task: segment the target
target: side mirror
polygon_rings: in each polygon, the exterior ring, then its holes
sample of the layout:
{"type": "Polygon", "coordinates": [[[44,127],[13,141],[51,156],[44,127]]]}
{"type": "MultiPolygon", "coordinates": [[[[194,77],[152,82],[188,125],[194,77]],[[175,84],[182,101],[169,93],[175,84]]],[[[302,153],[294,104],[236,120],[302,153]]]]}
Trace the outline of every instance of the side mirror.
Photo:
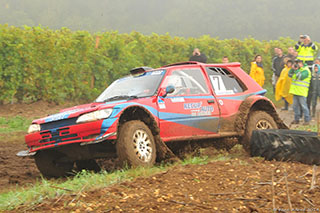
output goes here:
{"type": "Polygon", "coordinates": [[[161,89],[159,96],[163,97],[163,98],[167,96],[167,94],[173,93],[175,91],[175,87],[171,85],[167,86],[164,90],[164,88],[161,89]]]}
{"type": "Polygon", "coordinates": [[[165,94],[162,96],[165,97],[169,94],[174,92],[175,91],[175,87],[171,85],[167,86],[165,90],[165,94]]]}

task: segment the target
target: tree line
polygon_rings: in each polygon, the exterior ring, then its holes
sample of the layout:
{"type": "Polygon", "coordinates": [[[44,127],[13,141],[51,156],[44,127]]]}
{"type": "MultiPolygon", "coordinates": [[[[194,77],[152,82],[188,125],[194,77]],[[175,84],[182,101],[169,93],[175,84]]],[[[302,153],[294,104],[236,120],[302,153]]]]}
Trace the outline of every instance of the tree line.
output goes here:
{"type": "Polygon", "coordinates": [[[271,81],[271,64],[274,47],[280,47],[285,50],[290,46],[294,45],[295,41],[289,38],[282,38],[270,41],[260,41],[250,37],[243,39],[227,39],[221,40],[207,35],[196,38],[173,37],[168,34],[160,35],[156,34],[146,35],[137,32],[125,33],[119,33],[115,31],[96,33],[90,33],[86,31],[75,31],[65,28],[57,30],[40,27],[26,27],[22,28],[0,24],[0,103],[25,102],[31,102],[42,100],[53,102],[59,102],[68,100],[85,102],[91,101],[108,85],[116,79],[128,74],[130,69],[140,66],[147,66],[156,68],[168,64],[188,60],[194,48],[197,47],[209,57],[207,63],[220,63],[223,56],[228,56],[230,61],[240,62],[242,67],[248,73],[250,69],[250,63],[256,54],[262,55],[264,63],[266,78],[271,81]]]}

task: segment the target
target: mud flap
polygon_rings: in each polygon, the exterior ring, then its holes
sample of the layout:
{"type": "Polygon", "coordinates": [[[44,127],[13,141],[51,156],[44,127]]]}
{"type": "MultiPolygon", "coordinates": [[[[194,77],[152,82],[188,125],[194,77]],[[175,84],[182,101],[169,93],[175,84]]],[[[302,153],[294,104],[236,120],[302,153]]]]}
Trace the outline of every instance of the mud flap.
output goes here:
{"type": "Polygon", "coordinates": [[[156,143],[157,157],[157,161],[159,162],[163,161],[164,162],[169,162],[171,163],[180,161],[180,160],[172,151],[162,140],[159,134],[154,137],[156,143]]]}

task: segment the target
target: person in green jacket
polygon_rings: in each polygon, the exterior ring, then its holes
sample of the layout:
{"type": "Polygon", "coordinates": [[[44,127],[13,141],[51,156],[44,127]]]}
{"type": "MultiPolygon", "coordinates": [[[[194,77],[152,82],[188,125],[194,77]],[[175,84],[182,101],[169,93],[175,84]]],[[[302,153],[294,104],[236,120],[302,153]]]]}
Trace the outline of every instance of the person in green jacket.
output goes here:
{"type": "Polygon", "coordinates": [[[296,58],[295,62],[290,70],[288,74],[292,79],[292,82],[290,88],[289,93],[293,95],[293,103],[294,117],[294,121],[290,124],[299,124],[299,120],[301,115],[301,109],[304,115],[304,121],[303,125],[308,125],[311,119],[310,117],[310,113],[307,105],[306,98],[308,96],[308,92],[310,84],[311,77],[311,73],[307,65],[301,60],[296,58]]]}

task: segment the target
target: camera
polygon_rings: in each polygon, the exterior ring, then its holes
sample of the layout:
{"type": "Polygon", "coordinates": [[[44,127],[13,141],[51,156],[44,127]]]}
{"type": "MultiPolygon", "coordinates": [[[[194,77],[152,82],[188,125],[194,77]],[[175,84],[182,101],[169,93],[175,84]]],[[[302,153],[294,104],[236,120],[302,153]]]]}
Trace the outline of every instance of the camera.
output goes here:
{"type": "Polygon", "coordinates": [[[308,37],[305,35],[300,35],[301,40],[302,39],[306,39],[308,37]]]}
{"type": "Polygon", "coordinates": [[[298,63],[294,63],[293,66],[294,69],[299,69],[299,67],[298,63]]]}

